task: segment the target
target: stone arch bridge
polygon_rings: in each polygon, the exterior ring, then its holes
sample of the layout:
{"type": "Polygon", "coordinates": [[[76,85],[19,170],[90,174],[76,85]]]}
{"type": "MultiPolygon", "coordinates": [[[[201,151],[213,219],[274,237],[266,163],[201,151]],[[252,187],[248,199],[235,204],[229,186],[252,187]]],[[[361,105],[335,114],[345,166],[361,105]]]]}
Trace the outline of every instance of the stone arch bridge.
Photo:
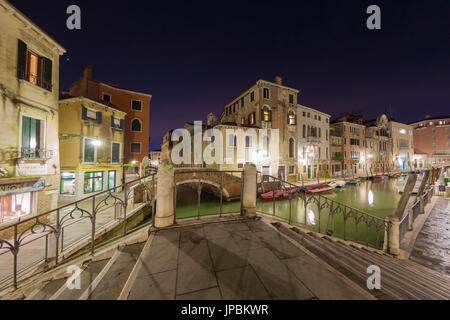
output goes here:
{"type": "Polygon", "coordinates": [[[179,186],[186,185],[196,190],[200,186],[201,190],[216,195],[214,196],[220,197],[221,189],[223,192],[223,199],[227,201],[238,199],[241,197],[241,179],[242,171],[216,171],[208,169],[184,169],[175,169],[175,183],[177,187],[179,186]]]}

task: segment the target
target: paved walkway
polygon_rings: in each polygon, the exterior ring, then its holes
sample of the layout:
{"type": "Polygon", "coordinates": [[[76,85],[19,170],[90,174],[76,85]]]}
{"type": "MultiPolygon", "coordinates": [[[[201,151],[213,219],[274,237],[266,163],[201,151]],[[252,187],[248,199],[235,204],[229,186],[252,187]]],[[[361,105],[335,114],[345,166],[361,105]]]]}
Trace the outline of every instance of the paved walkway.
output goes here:
{"type": "Polygon", "coordinates": [[[439,198],[436,203],[418,236],[410,256],[409,259],[414,261],[450,277],[450,199],[439,198]]]}
{"type": "Polygon", "coordinates": [[[297,300],[320,299],[368,299],[367,295],[353,283],[349,283],[334,271],[330,270],[321,262],[290,242],[271,226],[260,221],[230,222],[218,223],[160,231],[142,254],[136,279],[127,298],[133,300],[138,299],[151,300],[156,299],[171,300],[175,299],[186,300],[238,300],[293,299],[297,300]]]}

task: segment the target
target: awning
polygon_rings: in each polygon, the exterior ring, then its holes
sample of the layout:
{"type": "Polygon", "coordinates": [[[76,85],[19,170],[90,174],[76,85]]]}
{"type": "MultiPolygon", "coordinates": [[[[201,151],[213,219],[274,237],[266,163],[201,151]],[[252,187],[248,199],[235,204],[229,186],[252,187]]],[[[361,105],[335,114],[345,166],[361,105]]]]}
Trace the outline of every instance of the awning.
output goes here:
{"type": "Polygon", "coordinates": [[[38,178],[21,178],[19,179],[8,179],[0,180],[0,196],[6,196],[16,194],[31,192],[39,191],[45,189],[45,181],[38,178]]]}

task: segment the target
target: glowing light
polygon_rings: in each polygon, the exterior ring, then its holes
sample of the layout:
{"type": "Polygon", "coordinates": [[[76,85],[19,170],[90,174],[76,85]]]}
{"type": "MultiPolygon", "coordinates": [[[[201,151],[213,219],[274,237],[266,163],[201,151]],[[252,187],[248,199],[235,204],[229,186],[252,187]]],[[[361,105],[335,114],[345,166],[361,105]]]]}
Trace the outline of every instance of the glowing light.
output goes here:
{"type": "Polygon", "coordinates": [[[92,145],[96,146],[100,146],[102,144],[100,140],[93,140],[92,143],[92,145]]]}
{"type": "Polygon", "coordinates": [[[30,147],[31,149],[35,149],[36,147],[36,142],[35,138],[32,138],[30,141],[30,147]]]}
{"type": "Polygon", "coordinates": [[[373,206],[374,200],[374,195],[372,191],[373,190],[369,190],[368,197],[368,202],[370,206],[373,206]]]}

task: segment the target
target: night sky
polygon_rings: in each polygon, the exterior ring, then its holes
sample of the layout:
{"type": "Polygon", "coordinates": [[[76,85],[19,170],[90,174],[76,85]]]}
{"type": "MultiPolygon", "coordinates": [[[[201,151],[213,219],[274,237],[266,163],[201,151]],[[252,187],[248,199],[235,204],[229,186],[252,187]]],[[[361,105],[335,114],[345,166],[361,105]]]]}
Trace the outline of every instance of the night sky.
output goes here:
{"type": "Polygon", "coordinates": [[[67,89],[72,82],[81,77],[85,65],[92,65],[94,78],[153,95],[151,106],[151,149],[159,149],[162,135],[169,129],[182,127],[186,121],[203,120],[210,111],[219,116],[225,104],[252,85],[259,79],[273,81],[276,75],[283,76],[283,84],[300,90],[299,103],[336,116],[347,111],[359,111],[364,113],[365,119],[375,118],[379,113],[387,113],[391,104],[393,116],[399,121],[410,122],[431,115],[449,114],[450,88],[450,0],[409,1],[357,1],[343,0],[325,1],[315,0],[290,2],[274,1],[212,1],[206,2],[182,1],[104,1],[60,0],[48,1],[11,0],[9,1],[68,50],[61,60],[61,89],[67,89]],[[82,12],[82,31],[71,31],[66,28],[66,8],[72,4],[80,5],[82,12]],[[372,4],[380,5],[382,14],[382,30],[371,31],[366,28],[366,8],[372,4]]]}

